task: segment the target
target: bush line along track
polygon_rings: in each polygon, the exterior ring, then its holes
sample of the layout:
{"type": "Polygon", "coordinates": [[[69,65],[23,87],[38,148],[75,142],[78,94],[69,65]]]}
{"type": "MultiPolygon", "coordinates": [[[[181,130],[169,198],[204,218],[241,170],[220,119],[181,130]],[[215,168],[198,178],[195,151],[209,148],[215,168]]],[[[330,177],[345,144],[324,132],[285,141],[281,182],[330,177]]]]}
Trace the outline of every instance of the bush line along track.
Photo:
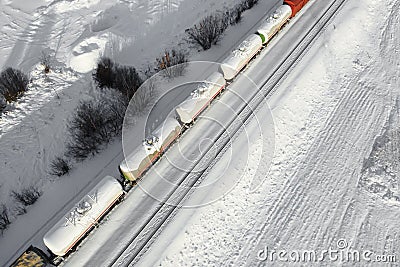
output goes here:
{"type": "Polygon", "coordinates": [[[260,89],[250,97],[248,104],[244,103],[234,118],[228,124],[228,128],[218,134],[215,141],[215,145],[218,149],[214,158],[210,157],[212,154],[211,148],[214,146],[208,146],[203,154],[192,170],[201,163],[209,163],[207,168],[196,173],[188,172],[168,196],[166,202],[174,204],[163,203],[141,228],[139,232],[130,239],[130,241],[112,261],[108,266],[124,266],[133,265],[139,261],[141,257],[147,250],[168,223],[175,215],[179,209],[179,207],[195,190],[193,186],[200,184],[202,182],[209,171],[219,160],[224,154],[229,147],[229,145],[241,132],[242,126],[248,124],[255,115],[255,111],[260,108],[265,98],[275,91],[277,87],[306,53],[313,42],[347,0],[334,0],[327,5],[328,7],[321,15],[285,58],[279,63],[270,76],[265,79],[261,84],[260,89]]]}
{"type": "MultiPolygon", "coordinates": [[[[88,191],[89,188],[93,188],[99,179],[91,179],[83,188],[79,190],[77,194],[66,202],[51,218],[32,235],[27,239],[25,243],[16,250],[5,263],[6,266],[8,266],[27,248],[29,244],[35,244],[34,240],[38,239],[38,233],[42,233],[45,229],[49,230],[53,224],[59,219],[60,215],[68,211],[71,203],[75,203],[81,198],[78,196],[83,196],[83,193],[88,191]]],[[[249,32],[254,32],[260,24],[263,21],[276,9],[278,5],[275,5],[266,11],[266,15],[262,16],[250,29],[249,32]]],[[[113,161],[124,153],[121,151],[114,156],[112,158],[101,170],[97,171],[93,178],[102,178],[104,177],[99,175],[104,172],[113,162],[113,161]]],[[[222,61],[233,49],[239,45],[243,38],[240,38],[237,42],[233,43],[225,53],[217,59],[218,62],[222,61]]]]}

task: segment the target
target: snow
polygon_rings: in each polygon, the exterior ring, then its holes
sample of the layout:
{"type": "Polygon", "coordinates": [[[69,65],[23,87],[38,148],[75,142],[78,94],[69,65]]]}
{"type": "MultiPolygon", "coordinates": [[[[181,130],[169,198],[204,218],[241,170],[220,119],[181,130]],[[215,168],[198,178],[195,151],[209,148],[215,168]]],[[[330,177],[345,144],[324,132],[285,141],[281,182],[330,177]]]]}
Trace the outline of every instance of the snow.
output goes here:
{"type": "MultiPolygon", "coordinates": [[[[264,106],[236,139],[233,146],[242,153],[226,153],[165,229],[138,264],[143,266],[222,265],[260,265],[256,252],[266,247],[273,249],[326,249],[336,246],[338,240],[343,238],[355,249],[369,249],[377,253],[398,254],[398,203],[395,197],[369,190],[372,181],[396,193],[397,164],[389,165],[389,175],[368,171],[368,161],[374,169],[391,163],[392,153],[382,156],[396,141],[396,101],[399,96],[399,1],[366,0],[361,7],[356,0],[349,0],[340,13],[321,35],[267,102],[273,113],[273,121],[266,115],[269,106],[264,106]],[[275,134],[275,149],[264,150],[265,144],[271,142],[271,134],[275,134]],[[381,145],[380,135],[390,142],[381,145]]],[[[11,189],[32,184],[40,184],[45,192],[37,203],[15,221],[0,240],[2,264],[12,255],[30,244],[41,245],[41,236],[53,225],[81,198],[97,183],[96,177],[118,176],[117,166],[122,161],[121,143],[117,140],[98,156],[77,165],[69,177],[53,182],[47,174],[47,166],[52,158],[62,152],[65,138],[65,121],[79,100],[98,96],[90,81],[90,67],[101,53],[114,56],[121,63],[142,66],[154,60],[162,50],[181,39],[183,31],[206,13],[232,2],[224,1],[87,1],[47,1],[36,0],[25,6],[21,1],[3,1],[0,55],[5,65],[18,66],[30,72],[38,89],[33,89],[1,120],[1,158],[5,159],[0,175],[5,178],[1,187],[3,202],[11,189]],[[45,47],[56,52],[56,69],[47,77],[41,76],[37,56],[45,47]]],[[[146,188],[157,198],[167,191],[157,181],[158,176],[149,174],[141,190],[135,190],[129,196],[130,201],[123,202],[83,244],[65,265],[74,266],[97,266],[111,259],[109,254],[128,240],[124,225],[134,232],[158,202],[146,195],[146,188]]],[[[194,59],[223,59],[238,43],[238,36],[244,37],[267,9],[256,8],[254,18],[245,17],[243,23],[228,30],[220,45],[207,52],[193,55],[194,59]]],[[[143,118],[136,118],[135,141],[140,144],[145,122],[143,118]]],[[[256,63],[263,64],[272,58],[267,53],[280,43],[277,37],[256,63]]],[[[200,120],[183,138],[198,134],[202,124],[200,120]]],[[[159,170],[168,171],[166,160],[156,165],[159,170]]],[[[257,71],[253,65],[245,71],[253,75],[257,71]]],[[[188,90],[180,95],[184,100],[192,90],[188,90]]],[[[220,111],[227,107],[213,106],[214,111],[220,111]]],[[[283,32],[290,35],[290,24],[283,32]]],[[[316,12],[310,6],[306,12],[316,12]]],[[[271,4],[261,4],[269,9],[271,4]]]]}
{"type": "Polygon", "coordinates": [[[109,38],[108,34],[104,34],[99,36],[87,38],[74,47],[72,54],[74,55],[70,59],[69,63],[72,69],[78,72],[85,73],[92,71],[96,66],[98,60],[102,54],[105,48],[107,42],[109,38]]]}
{"type": "Polygon", "coordinates": [[[250,58],[258,52],[262,46],[262,41],[260,36],[256,34],[253,34],[249,36],[223,61],[220,69],[224,75],[225,79],[230,80],[235,77],[236,74],[246,65],[250,58]]]}
{"type": "MultiPolygon", "coordinates": [[[[356,1],[349,1],[275,93],[267,100],[274,114],[276,148],[271,167],[256,164],[263,140],[256,127],[256,120],[246,127],[256,140],[248,147],[251,158],[247,161],[245,156],[225,159],[234,161],[233,168],[222,171],[223,161],[215,167],[208,177],[219,176],[220,180],[211,192],[195,191],[183,207],[189,207],[198,202],[204,203],[216,196],[221,198],[203,207],[181,209],[140,262],[138,266],[176,266],[263,265],[269,262],[261,262],[256,255],[263,248],[291,250],[317,250],[338,248],[338,240],[344,239],[350,248],[361,251],[370,250],[376,255],[382,254],[399,256],[398,225],[399,210],[397,202],[370,194],[360,182],[364,160],[369,157],[376,138],[387,123],[393,108],[398,109],[399,86],[398,65],[400,61],[398,35],[394,32],[399,26],[399,1],[376,1],[368,0],[361,5],[356,1]],[[225,182],[231,178],[239,181],[232,191],[222,196],[221,192],[225,182]],[[250,186],[253,176],[264,180],[260,187],[253,191],[250,186]]],[[[246,149],[246,137],[243,133],[236,141],[246,149]]],[[[378,262],[360,262],[359,266],[377,266],[378,262]]],[[[323,265],[342,264],[347,262],[331,262],[327,259],[323,265]]],[[[378,157],[375,152],[374,156],[385,163],[386,157],[378,157]]],[[[386,148],[385,152],[393,156],[391,148],[386,148]]],[[[257,118],[263,124],[262,112],[257,118]]],[[[278,266],[288,262],[272,262],[278,266]]],[[[387,178],[377,174],[381,180],[387,178]]]]}

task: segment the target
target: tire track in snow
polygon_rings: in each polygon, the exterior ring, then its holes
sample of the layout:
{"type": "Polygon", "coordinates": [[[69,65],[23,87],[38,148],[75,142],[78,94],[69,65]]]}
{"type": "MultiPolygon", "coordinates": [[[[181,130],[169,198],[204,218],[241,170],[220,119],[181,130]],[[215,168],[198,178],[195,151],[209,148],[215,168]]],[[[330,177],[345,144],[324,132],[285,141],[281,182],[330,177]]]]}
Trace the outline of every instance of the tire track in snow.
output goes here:
{"type": "MultiPolygon", "coordinates": [[[[369,148],[373,138],[377,133],[369,129],[377,129],[376,125],[382,123],[385,117],[385,105],[391,98],[388,88],[382,88],[386,91],[379,91],[378,84],[372,80],[374,68],[370,66],[360,73],[347,84],[347,88],[336,108],[333,112],[316,142],[311,148],[302,164],[296,168],[297,172],[287,183],[285,189],[280,195],[274,206],[268,212],[267,221],[260,231],[263,237],[257,241],[261,247],[267,245],[273,248],[281,245],[295,244],[299,246],[293,249],[328,248],[337,236],[341,227],[349,220],[347,214],[353,211],[353,197],[356,191],[356,186],[363,157],[369,148]],[[328,166],[341,166],[334,168],[336,172],[332,173],[328,166]],[[358,156],[353,159],[346,158],[346,155],[358,156]],[[316,217],[323,220],[318,222],[312,222],[316,217]],[[362,86],[369,83],[373,85],[366,88],[362,86]],[[267,241],[270,237],[274,241],[267,241]],[[293,239],[298,239],[296,243],[293,239]]],[[[253,242],[251,254],[257,253],[253,242]]]]}
{"type": "MultiPolygon", "coordinates": [[[[388,255],[396,255],[397,262],[399,261],[400,235],[398,227],[399,210],[397,205],[391,205],[379,196],[366,192],[362,184],[358,184],[357,192],[360,197],[359,202],[355,204],[355,209],[362,210],[368,205],[368,212],[361,220],[357,218],[356,213],[347,215],[351,224],[357,224],[359,227],[358,231],[354,237],[356,247],[363,247],[379,253],[385,252],[388,255]]],[[[379,51],[382,61],[382,65],[388,65],[385,69],[388,74],[387,82],[392,88],[393,98],[399,99],[400,92],[395,88],[400,88],[400,38],[398,34],[398,28],[400,24],[400,1],[396,0],[387,4],[390,10],[390,14],[385,23],[381,36],[379,51]]],[[[399,148],[388,146],[387,149],[397,149],[399,148]]],[[[389,266],[397,266],[395,262],[389,266]]],[[[391,105],[397,108],[397,103],[391,105]]]]}
{"type": "Polygon", "coordinates": [[[262,238],[257,242],[262,245],[270,245],[275,248],[284,245],[297,244],[293,249],[310,249],[327,248],[337,238],[336,234],[343,222],[334,218],[344,218],[343,213],[347,210],[349,198],[354,194],[354,189],[358,180],[358,168],[353,171],[354,167],[359,166],[362,161],[361,146],[364,145],[364,150],[369,148],[365,145],[374,135],[367,129],[374,129],[373,124],[382,122],[383,112],[375,104],[373,91],[362,90],[358,84],[357,79],[353,79],[337,107],[333,112],[324,130],[320,135],[316,144],[311,148],[302,164],[298,166],[297,171],[281,194],[280,198],[270,212],[262,233],[262,238]],[[345,155],[358,155],[358,159],[348,159],[345,155]],[[335,170],[331,170],[330,166],[336,166],[335,170]],[[348,140],[341,136],[348,135],[348,140]],[[316,217],[321,221],[315,222],[316,217]],[[268,240],[269,238],[273,238],[272,242],[268,240]],[[348,145],[354,142],[354,146],[348,145]],[[320,229],[315,233],[315,229],[320,229]]]}

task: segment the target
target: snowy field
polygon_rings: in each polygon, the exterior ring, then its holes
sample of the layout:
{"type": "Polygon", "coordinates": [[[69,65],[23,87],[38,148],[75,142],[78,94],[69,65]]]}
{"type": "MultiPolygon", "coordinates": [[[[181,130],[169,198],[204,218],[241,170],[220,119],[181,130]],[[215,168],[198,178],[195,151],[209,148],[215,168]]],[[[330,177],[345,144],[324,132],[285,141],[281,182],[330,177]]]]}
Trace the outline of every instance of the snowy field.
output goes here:
{"type": "MultiPolygon", "coordinates": [[[[234,141],[251,157],[226,155],[213,169],[208,179],[219,178],[212,190],[194,192],[140,262],[139,266],[216,266],[220,265],[251,266],[270,264],[287,266],[287,262],[262,257],[272,250],[298,251],[311,250],[319,252],[324,249],[347,249],[373,252],[368,256],[396,255],[397,265],[400,260],[399,240],[400,192],[399,186],[400,104],[400,0],[367,0],[363,2],[348,0],[346,4],[275,93],[266,100],[274,115],[275,138],[275,152],[265,152],[259,146],[268,141],[262,133],[271,126],[261,112],[245,129],[249,136],[241,135],[234,141]],[[229,193],[223,195],[230,180],[239,181],[229,193]],[[272,157],[272,164],[258,163],[261,156],[272,157]],[[254,179],[264,181],[258,188],[249,186],[254,179]],[[227,171],[224,167],[228,160],[234,162],[227,171]]],[[[153,0],[126,1],[86,0],[67,1],[55,0],[1,0],[0,65],[18,67],[29,73],[33,80],[30,90],[0,120],[1,169],[0,202],[12,206],[10,191],[36,184],[46,193],[24,215],[18,217],[0,239],[0,265],[19,249],[36,241],[29,239],[34,233],[44,231],[43,225],[51,218],[68,209],[70,200],[86,193],[81,189],[107,174],[119,176],[116,167],[122,159],[121,142],[117,140],[98,156],[76,166],[70,175],[58,180],[48,174],[48,166],[53,158],[63,152],[68,117],[81,99],[97,97],[97,93],[91,81],[91,72],[99,56],[103,54],[111,56],[118,62],[145,69],[165,48],[178,45],[187,46],[183,41],[184,30],[198,21],[205,14],[236,2],[236,0],[153,0]],[[42,51],[53,54],[54,70],[45,78],[38,62],[42,51]]],[[[205,53],[193,53],[191,60],[220,60],[265,14],[277,1],[264,0],[245,17],[242,23],[228,30],[220,45],[205,53]]],[[[354,262],[326,259],[321,262],[296,264],[311,266],[354,265],[354,262]]],[[[105,242],[109,232],[97,235],[78,251],[74,260],[81,253],[95,253],[86,245],[92,242],[105,242]]],[[[364,261],[355,264],[377,266],[377,262],[364,261]]],[[[123,218],[114,214],[111,224],[123,218]]],[[[138,128],[142,129],[144,120],[138,119],[138,128]]],[[[130,211],[126,205],[119,211],[130,211]]]]}
{"type": "MultiPolygon", "coordinates": [[[[271,168],[261,168],[256,162],[260,152],[260,144],[266,141],[259,136],[256,122],[248,126],[248,132],[254,132],[255,141],[249,148],[254,159],[235,157],[235,167],[226,171],[213,191],[206,196],[194,193],[184,206],[190,206],[220,196],[227,179],[241,178],[235,188],[217,201],[204,207],[183,209],[168,226],[141,261],[141,266],[217,266],[221,265],[248,266],[269,265],[286,266],[290,263],[299,266],[398,266],[400,260],[399,227],[399,150],[400,44],[399,28],[400,16],[399,1],[381,1],[369,0],[361,2],[349,0],[345,6],[274,95],[267,100],[274,114],[276,148],[271,168]],[[361,261],[346,256],[339,258],[325,256],[324,260],[304,261],[296,257],[296,253],[314,250],[319,259],[323,250],[330,250],[359,253],[361,261]],[[260,174],[264,182],[258,189],[252,190],[249,183],[260,174]],[[378,263],[382,255],[395,255],[397,263],[378,263]],[[271,251],[283,251],[287,253],[280,261],[276,253],[271,257],[271,251]]],[[[220,163],[209,176],[220,176],[224,164],[220,163]]],[[[236,140],[246,146],[244,134],[236,140]]],[[[262,123],[263,118],[260,114],[257,119],[262,123]]]]}

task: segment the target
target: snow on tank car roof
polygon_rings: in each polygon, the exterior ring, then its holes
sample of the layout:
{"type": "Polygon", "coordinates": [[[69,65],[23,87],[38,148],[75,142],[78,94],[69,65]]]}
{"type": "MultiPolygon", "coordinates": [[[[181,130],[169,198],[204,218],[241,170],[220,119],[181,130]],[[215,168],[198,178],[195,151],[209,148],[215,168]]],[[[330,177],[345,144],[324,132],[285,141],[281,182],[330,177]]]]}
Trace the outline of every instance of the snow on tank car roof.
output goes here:
{"type": "Polygon", "coordinates": [[[164,138],[168,137],[168,135],[172,132],[176,130],[176,127],[180,127],[180,123],[174,118],[168,117],[160,126],[153,131],[152,136],[159,138],[159,143],[161,140],[161,144],[164,140],[164,138]]]}
{"type": "Polygon", "coordinates": [[[205,91],[209,91],[213,88],[212,87],[216,85],[221,87],[225,85],[225,80],[222,74],[218,72],[214,72],[209,76],[194,90],[189,98],[188,98],[182,103],[177,107],[187,112],[189,112],[193,110],[196,106],[196,104],[199,98],[203,98],[212,97],[206,93],[201,94],[195,93],[196,90],[201,89],[202,89],[203,93],[205,91]]]}
{"type": "Polygon", "coordinates": [[[241,64],[242,60],[250,57],[252,52],[252,47],[257,47],[262,45],[262,41],[260,36],[255,34],[252,34],[246,38],[236,49],[232,51],[228,57],[221,64],[229,67],[233,69],[231,70],[236,70],[237,66],[241,64]]]}
{"type": "Polygon", "coordinates": [[[282,5],[277,9],[276,9],[274,13],[270,18],[269,16],[263,24],[262,23],[258,31],[263,31],[268,30],[272,27],[277,25],[275,24],[279,24],[279,19],[286,16],[290,16],[292,12],[291,8],[287,5],[282,5]]]}
{"type": "Polygon", "coordinates": [[[115,196],[123,193],[122,187],[116,179],[110,176],[106,176],[87,194],[60,220],[47,232],[43,238],[45,244],[54,254],[62,256],[66,254],[68,250],[91,225],[94,221],[107,207],[110,201],[115,200],[115,196]],[[83,213],[81,204],[88,202],[92,205],[86,209],[83,213]],[[78,213],[78,208],[79,210],[82,213],[78,213]]]}
{"type": "Polygon", "coordinates": [[[154,147],[141,144],[131,153],[125,158],[120,165],[120,167],[121,171],[125,172],[129,172],[138,169],[141,163],[148,155],[152,154],[156,151],[154,147]]]}

